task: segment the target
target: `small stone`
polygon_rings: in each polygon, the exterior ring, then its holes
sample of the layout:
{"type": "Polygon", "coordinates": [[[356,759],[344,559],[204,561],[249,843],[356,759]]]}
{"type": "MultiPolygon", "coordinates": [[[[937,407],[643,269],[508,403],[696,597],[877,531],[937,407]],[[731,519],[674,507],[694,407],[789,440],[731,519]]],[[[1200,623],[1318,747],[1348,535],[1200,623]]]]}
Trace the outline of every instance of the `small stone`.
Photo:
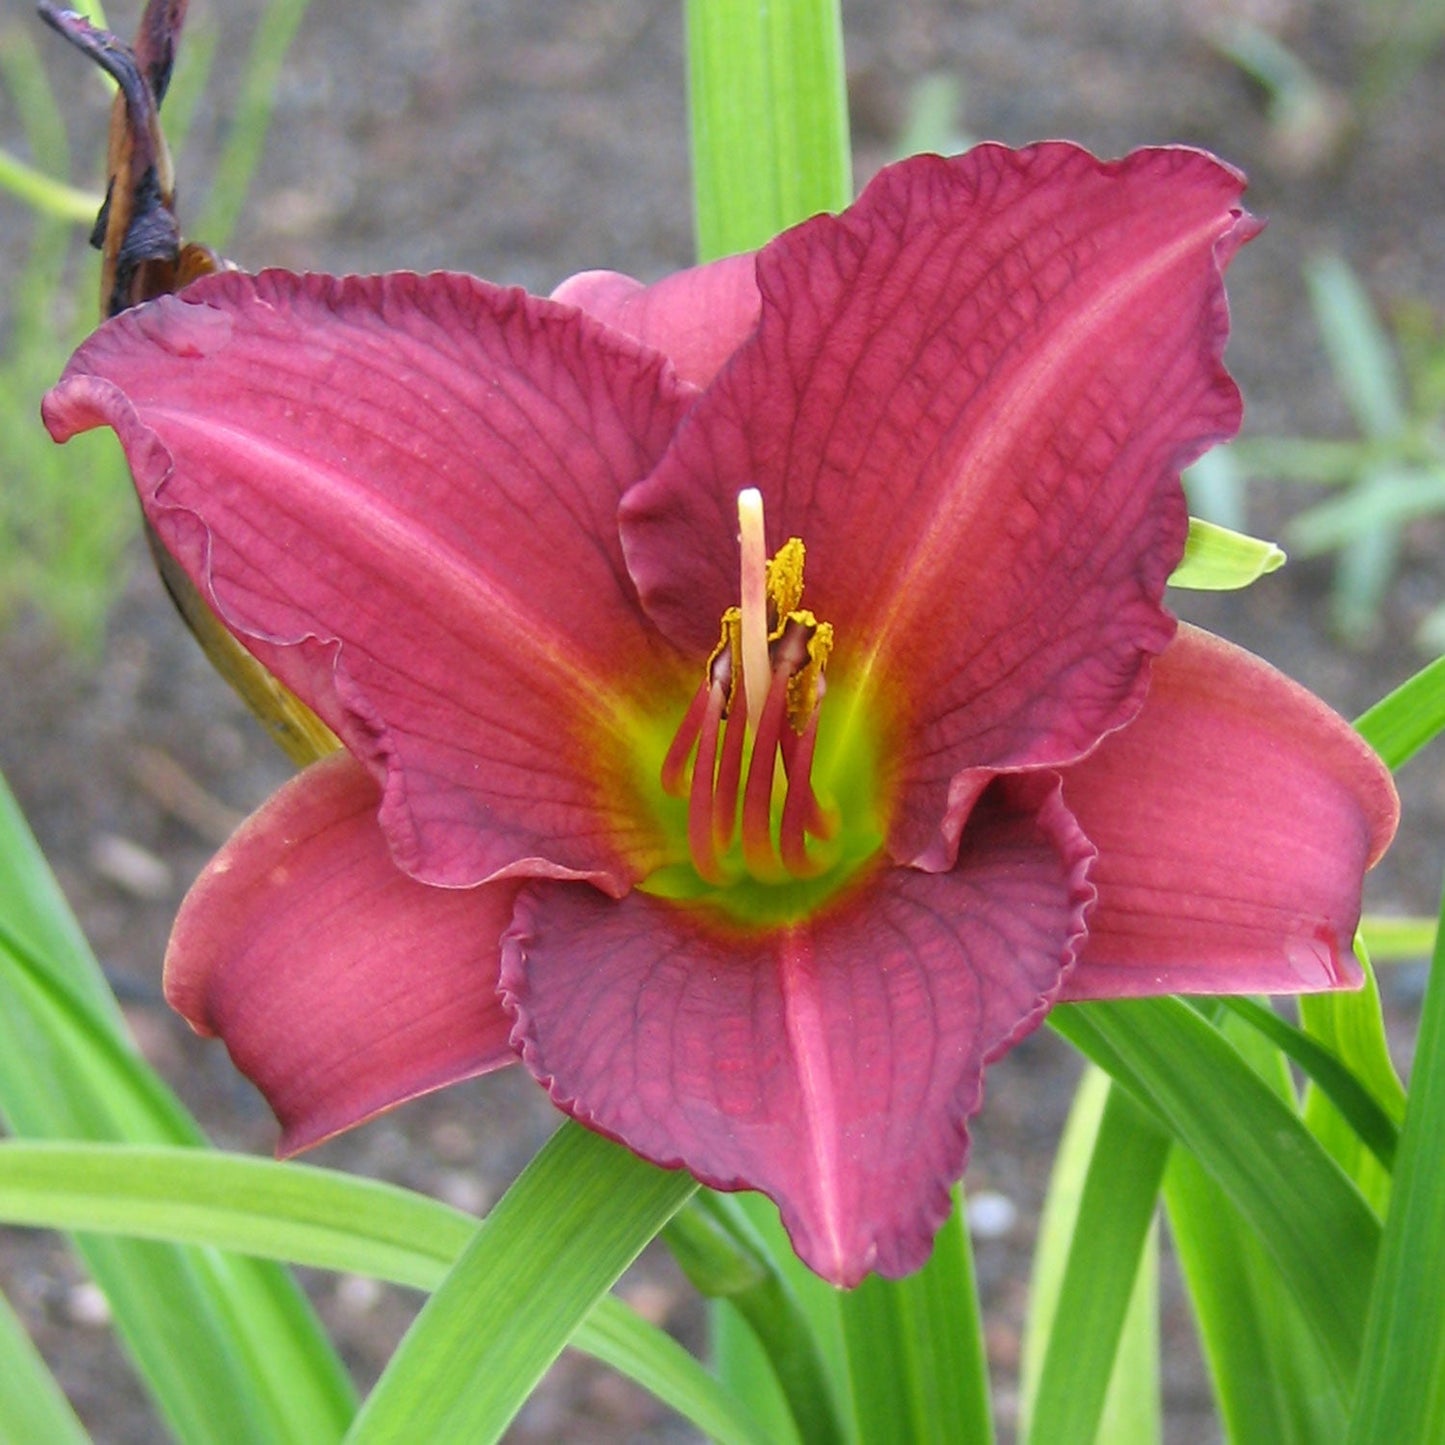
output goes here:
{"type": "Polygon", "coordinates": [[[966,1220],[970,1233],[977,1239],[996,1239],[1004,1237],[1013,1229],[1018,1217],[1017,1207],[1007,1196],[990,1190],[968,1196],[966,1206],[966,1220]]]}
{"type": "Polygon", "coordinates": [[[164,899],[172,892],[174,883],[172,871],[168,864],[149,850],[134,841],[115,834],[103,833],[95,836],[90,847],[90,863],[95,872],[133,897],[148,901],[164,899]]]}
{"type": "Polygon", "coordinates": [[[471,1214],[478,1215],[484,1214],[492,1201],[491,1192],[478,1176],[460,1171],[445,1171],[438,1176],[435,1182],[435,1192],[445,1203],[471,1214]]]}
{"type": "Polygon", "coordinates": [[[355,1315],[368,1314],[375,1308],[382,1295],[382,1285],[375,1279],[358,1275],[344,1275],[336,1283],[334,1292],[337,1305],[347,1313],[355,1315]]]}
{"type": "Polygon", "coordinates": [[[107,1326],[112,1318],[109,1303],[101,1289],[91,1281],[82,1281],[68,1290],[65,1297],[65,1309],[68,1317],[73,1323],[87,1327],[100,1328],[107,1326]]]}

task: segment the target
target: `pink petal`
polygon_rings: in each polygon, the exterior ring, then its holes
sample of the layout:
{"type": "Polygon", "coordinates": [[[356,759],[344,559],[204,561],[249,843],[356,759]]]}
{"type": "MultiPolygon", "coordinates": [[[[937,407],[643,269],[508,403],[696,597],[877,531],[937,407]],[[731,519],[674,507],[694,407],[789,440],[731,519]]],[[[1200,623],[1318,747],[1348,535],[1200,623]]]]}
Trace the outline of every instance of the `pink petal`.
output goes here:
{"type": "Polygon", "coordinates": [[[336,278],[221,274],[109,323],[79,350],[45,407],[56,438],[107,423],[121,435],[148,514],[164,541],[248,647],[319,712],[386,785],[382,819],[399,865],[425,881],[466,886],[508,869],[591,878],[616,891],[651,869],[655,842],[631,805],[633,765],[617,719],[649,711],[659,691],[680,693],[676,659],[646,623],[621,557],[614,516],[620,492],[654,465],[687,402],[663,359],[572,310],[461,276],[336,278]]]}
{"type": "Polygon", "coordinates": [[[615,902],[582,885],[526,884],[503,948],[502,986],[523,1058],[565,1111],[666,1167],[682,1165],[715,1188],[759,1188],[775,1199],[801,1258],[835,1284],[852,1286],[869,1270],[896,1277],[921,1266],[949,1206],[948,1185],[962,1173],[967,1150],[966,1119],[980,1106],[983,1066],[1037,1026],[1082,935],[1090,850],[1060,803],[1057,784],[1038,778],[997,784],[974,811],[953,873],[931,874],[885,866],[830,908],[792,927],[744,928],[699,908],[635,893],[615,902]]]}
{"type": "Polygon", "coordinates": [[[1387,770],[1351,727],[1313,696],[1257,658],[1209,634],[1184,626],[1155,666],[1147,702],[1137,719],[1064,774],[1065,799],[1100,854],[1092,877],[1100,893],[1080,962],[1064,987],[1068,1000],[1173,992],[1277,994],[1358,985],[1362,976],[1352,951],[1364,872],[1381,854],[1395,831],[1399,804],[1387,770]]]}
{"type": "Polygon", "coordinates": [[[890,843],[894,858],[945,868],[975,786],[959,772],[1070,761],[1136,712],[1147,684],[1147,660],[1166,646],[1174,627],[1160,600],[1187,531],[1179,468],[1238,427],[1240,399],[1220,360],[1228,325],[1220,267],[1255,227],[1237,208],[1243,178],[1204,153],[1180,149],[1143,151],[1106,163],[1073,146],[1053,142],[1014,152],[991,144],[949,161],[921,156],[886,169],[842,217],[817,217],[776,239],[757,258],[763,310],[759,328],[694,409],[659,469],[623,502],[624,550],[648,611],[679,644],[704,657],[717,634],[717,614],[736,594],[735,492],[750,482],[766,497],[770,546],[796,534],[808,546],[805,605],[838,629],[829,687],[857,688],[898,774],[890,843]]]}
{"type": "Polygon", "coordinates": [[[497,994],[498,940],[510,919],[516,883],[450,891],[417,884],[393,866],[375,820],[380,790],[356,761],[340,753],[300,774],[248,820],[202,874],[182,905],[166,958],[166,997],[200,1033],[222,1037],[238,1068],[260,1088],[283,1126],[279,1153],[294,1153],[413,1097],[516,1061],[497,994]]]}
{"type": "Polygon", "coordinates": [[[577,306],[604,323],[667,355],[683,380],[704,387],[756,326],[760,304],[754,255],[744,253],[676,273],[648,286],[618,272],[588,271],[567,279],[552,294],[552,299],[577,306]]]}

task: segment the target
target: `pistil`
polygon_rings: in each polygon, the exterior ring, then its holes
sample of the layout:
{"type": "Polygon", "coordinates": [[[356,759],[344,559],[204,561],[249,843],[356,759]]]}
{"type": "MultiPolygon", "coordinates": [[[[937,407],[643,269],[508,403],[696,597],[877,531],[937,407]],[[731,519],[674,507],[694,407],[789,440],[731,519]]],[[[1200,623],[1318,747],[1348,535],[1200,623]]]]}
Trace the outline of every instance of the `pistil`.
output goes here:
{"type": "Polygon", "coordinates": [[[739,493],[738,500],[740,563],[741,662],[743,678],[753,680],[747,712],[749,728],[756,732],[766,700],[766,689],[759,684],[771,671],[769,656],[769,622],[767,608],[767,558],[762,495],[757,488],[748,488],[739,493]]]}

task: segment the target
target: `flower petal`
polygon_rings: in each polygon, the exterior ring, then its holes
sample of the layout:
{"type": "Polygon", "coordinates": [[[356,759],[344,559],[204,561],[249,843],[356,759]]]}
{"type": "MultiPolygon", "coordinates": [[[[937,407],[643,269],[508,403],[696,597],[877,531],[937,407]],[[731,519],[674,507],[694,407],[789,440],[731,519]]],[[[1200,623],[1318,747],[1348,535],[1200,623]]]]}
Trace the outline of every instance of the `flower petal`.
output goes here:
{"type": "Polygon", "coordinates": [[[230,627],[386,781],[382,820],[399,864],[425,881],[466,886],[513,867],[593,879],[617,891],[651,868],[650,836],[624,802],[634,783],[618,717],[646,710],[659,686],[673,687],[677,660],[647,625],[621,559],[614,514],[621,491],[653,466],[688,401],[663,358],[570,309],[456,275],[335,278],[274,273],[218,276],[110,322],[79,350],[45,408],[56,438],[106,423],[121,435],[151,522],[230,627]]]}
{"type": "Polygon", "coordinates": [[[279,1152],[291,1154],[413,1097],[516,1061],[507,1039],[510,1026],[497,997],[498,939],[510,918],[517,884],[492,884],[469,890],[446,890],[418,884],[394,867],[375,819],[380,792],[362,766],[339,753],[301,773],[249,819],[201,875],[182,905],[166,958],[166,998],[200,1033],[222,1037],[238,1068],[260,1088],[283,1126],[279,1152]]]}
{"type": "Polygon", "coordinates": [[[725,258],[672,274],[648,286],[620,273],[608,271],[583,272],[566,280],[551,294],[553,300],[577,306],[600,321],[667,355],[681,379],[705,387],[757,324],[760,304],[753,253],[725,258]]]}
{"type": "Polygon", "coordinates": [[[1361,875],[1381,854],[1395,831],[1399,802],[1385,767],[1352,728],[1315,697],[1253,655],[1195,628],[1185,627],[1154,667],[1149,696],[1137,719],[1064,774],[1065,800],[1100,853],[1093,875],[1099,894],[1080,961],[1064,988],[1068,1000],[1164,993],[1285,993],[1358,985],[1361,977],[1351,946],[1360,911],[1361,875]]]}
{"type": "Polygon", "coordinates": [[[1243,178],[1201,151],[1149,150],[1109,163],[1055,142],[1017,152],[989,144],[950,161],[921,156],[886,169],[841,217],[818,217],[782,235],[757,257],[763,308],[758,329],[695,407],[661,466],[623,501],[624,550],[647,610],[678,643],[704,655],[736,590],[735,493],[750,484],[765,494],[771,547],[796,534],[808,547],[805,604],[837,629],[829,677],[857,690],[890,733],[883,746],[899,773],[890,847],[896,859],[945,868],[975,787],[948,796],[960,770],[1052,765],[1074,759],[1139,708],[1149,663],[1174,631],[1160,597],[1185,544],[1186,518],[1179,469],[1238,426],[1241,404],[1220,360],[1228,324],[1220,267],[1255,227],[1237,208],[1243,178]]]}
{"type": "Polygon", "coordinates": [[[692,907],[637,893],[615,902],[582,885],[525,884],[503,950],[502,987],[523,1058],[565,1111],[665,1166],[683,1165],[715,1188],[759,1188],[775,1199],[801,1258],[835,1284],[852,1286],[869,1270],[896,1277],[921,1266],[949,1206],[948,1187],[962,1172],[967,1150],[966,1119],[981,1103],[983,1067],[1038,1024],[1073,957],[1090,891],[1085,876],[1092,853],[1059,801],[1057,782],[1035,777],[996,784],[973,812],[954,872],[939,875],[883,866],[853,894],[805,924],[747,930],[692,907]]]}

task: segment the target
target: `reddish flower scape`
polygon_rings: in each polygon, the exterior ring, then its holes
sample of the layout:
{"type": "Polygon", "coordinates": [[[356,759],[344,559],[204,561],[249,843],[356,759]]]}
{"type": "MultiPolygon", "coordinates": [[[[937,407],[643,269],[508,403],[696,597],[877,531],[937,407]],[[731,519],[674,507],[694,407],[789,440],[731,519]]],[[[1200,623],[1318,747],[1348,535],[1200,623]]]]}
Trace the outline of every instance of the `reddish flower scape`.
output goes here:
{"type": "Polygon", "coordinates": [[[275,1107],[292,1152],[414,1095],[521,1058],[563,1110],[661,1164],[773,1196],[802,1257],[839,1285],[920,1266],[962,1171],[985,1065],[1033,1029],[1055,1002],[1179,991],[1280,992],[1352,986],[1361,877],[1392,835],[1397,804],[1386,772],[1340,718],[1255,657],[1173,620],[1161,601],[1187,532],[1180,468],[1238,428],[1240,400],[1220,361],[1228,325],[1221,270],[1257,227],[1238,206],[1242,178],[1202,152],[1161,148],[1104,163],[1065,143],[890,166],[843,215],[808,220],[758,252],[644,286],[611,274],[578,276],[547,301],[462,276],[218,275],[111,321],[79,350],[45,407],[55,437],[107,424],[121,436],[150,522],[238,638],[333,727],[347,751],[301,774],[248,822],[202,876],[182,909],[167,961],[168,996],[199,1030],[218,1034],[275,1107]]]}

